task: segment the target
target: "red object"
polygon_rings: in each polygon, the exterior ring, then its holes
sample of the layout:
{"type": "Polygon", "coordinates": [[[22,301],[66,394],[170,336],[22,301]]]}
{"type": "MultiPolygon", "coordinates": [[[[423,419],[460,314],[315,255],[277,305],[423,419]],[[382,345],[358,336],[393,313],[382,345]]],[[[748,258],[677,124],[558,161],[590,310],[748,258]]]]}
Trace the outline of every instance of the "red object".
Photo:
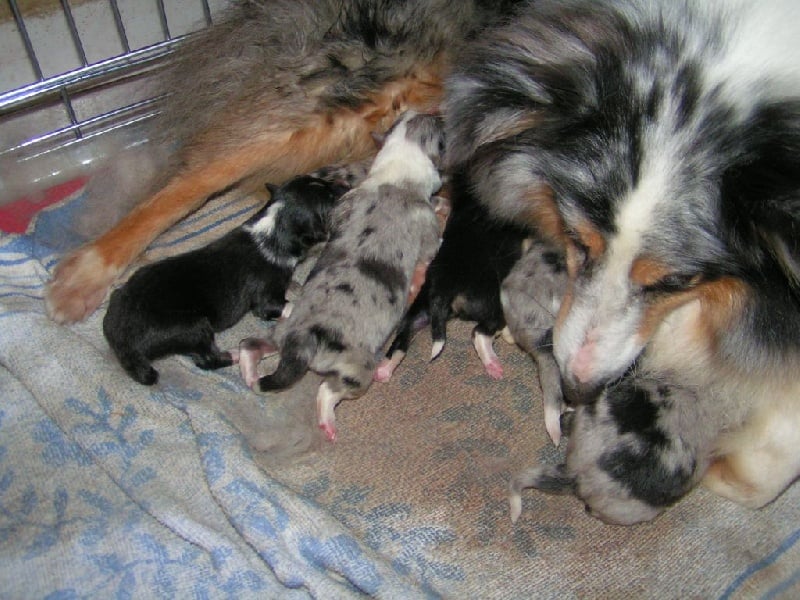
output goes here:
{"type": "Polygon", "coordinates": [[[57,185],[42,192],[27,196],[0,207],[0,230],[9,233],[24,233],[35,214],[44,208],[60,201],[80,190],[87,183],[88,177],[79,178],[57,185]]]}

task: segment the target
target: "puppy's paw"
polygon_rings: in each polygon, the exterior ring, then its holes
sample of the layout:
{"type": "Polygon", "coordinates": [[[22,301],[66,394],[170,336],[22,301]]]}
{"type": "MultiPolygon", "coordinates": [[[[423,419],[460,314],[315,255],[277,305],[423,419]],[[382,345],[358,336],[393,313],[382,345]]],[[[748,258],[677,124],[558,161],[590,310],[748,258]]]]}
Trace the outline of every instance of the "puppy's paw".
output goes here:
{"type": "Polygon", "coordinates": [[[92,245],[88,245],[63,258],[56,268],[53,278],[47,285],[45,295],[45,303],[48,314],[56,323],[67,324],[84,320],[98,308],[103,301],[111,285],[120,273],[121,269],[107,264],[96,247],[92,245]]]}
{"type": "Polygon", "coordinates": [[[373,378],[374,381],[382,383],[388,382],[396,369],[402,361],[406,353],[398,350],[393,353],[391,357],[383,359],[376,368],[373,378]]]}
{"type": "Polygon", "coordinates": [[[495,380],[499,380],[503,378],[504,372],[502,365],[498,359],[490,359],[484,366],[486,372],[489,377],[495,380]]]}
{"type": "Polygon", "coordinates": [[[334,423],[320,423],[319,426],[320,429],[324,434],[327,440],[331,442],[335,442],[336,438],[336,429],[334,423]]]}

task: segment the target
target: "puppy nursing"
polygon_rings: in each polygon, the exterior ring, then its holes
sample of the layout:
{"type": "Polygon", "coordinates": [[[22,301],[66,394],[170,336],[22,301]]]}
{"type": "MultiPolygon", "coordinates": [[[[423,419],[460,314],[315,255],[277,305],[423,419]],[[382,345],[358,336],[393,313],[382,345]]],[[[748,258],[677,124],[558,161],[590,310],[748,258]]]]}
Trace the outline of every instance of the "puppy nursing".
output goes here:
{"type": "Polygon", "coordinates": [[[798,4],[789,0],[705,2],[578,0],[574,2],[534,2],[456,65],[446,95],[448,162],[464,168],[476,193],[495,216],[531,226],[566,253],[569,280],[554,328],[553,347],[568,399],[588,403],[635,365],[657,379],[684,384],[730,417],[725,430],[717,436],[705,482],[713,491],[753,509],[769,503],[800,476],[800,306],[798,302],[799,258],[797,240],[800,181],[800,75],[795,58],[800,47],[798,4]]]}
{"type": "Polygon", "coordinates": [[[144,385],[157,383],[158,373],[149,362],[174,354],[187,354],[199,368],[214,369],[232,365],[238,357],[220,349],[215,345],[214,334],[232,326],[250,311],[264,320],[278,318],[284,309],[286,291],[296,265],[304,259],[309,249],[327,237],[330,213],[336,200],[347,188],[308,176],[296,178],[274,191],[272,200],[245,223],[208,246],[140,268],[121,288],[113,291],[103,323],[104,334],[122,366],[133,379],[144,385]]]}
{"type": "Polygon", "coordinates": [[[567,286],[567,274],[564,254],[555,247],[539,240],[531,240],[527,250],[502,283],[500,297],[506,322],[505,333],[536,361],[543,398],[545,427],[554,444],[558,446],[561,436],[560,419],[563,408],[563,400],[560,372],[553,353],[553,329],[562,298],[567,286]]]}
{"type": "Polygon", "coordinates": [[[452,207],[445,226],[441,247],[429,267],[423,288],[399,326],[398,333],[379,368],[377,375],[380,381],[387,381],[406,353],[414,330],[425,320],[430,319],[432,343],[431,361],[439,356],[445,347],[447,322],[451,317],[477,322],[472,334],[473,345],[488,375],[494,379],[502,378],[503,368],[493,348],[494,339],[505,324],[500,298],[500,284],[521,255],[523,242],[530,233],[523,228],[494,220],[470,189],[463,173],[454,173],[452,179],[452,207]]]}
{"type": "Polygon", "coordinates": [[[280,360],[275,372],[256,381],[255,388],[263,392],[287,388],[296,382],[310,369],[325,377],[317,394],[318,423],[328,438],[333,441],[336,435],[334,408],[340,400],[361,396],[371,384],[378,353],[404,314],[412,277],[418,264],[430,262],[439,246],[439,226],[430,198],[442,184],[437,168],[443,147],[442,125],[438,117],[410,112],[403,115],[389,132],[364,181],[344,196],[334,210],[330,240],[321,254],[288,318],[276,326],[276,341],[280,349],[280,360]]]}

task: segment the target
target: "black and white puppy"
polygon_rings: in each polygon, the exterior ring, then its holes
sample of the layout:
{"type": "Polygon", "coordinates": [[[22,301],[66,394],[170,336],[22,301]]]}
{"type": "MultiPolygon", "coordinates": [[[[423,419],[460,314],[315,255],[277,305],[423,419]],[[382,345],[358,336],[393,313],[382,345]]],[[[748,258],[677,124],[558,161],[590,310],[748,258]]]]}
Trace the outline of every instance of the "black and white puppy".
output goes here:
{"type": "Polygon", "coordinates": [[[278,318],[284,309],[286,291],[296,265],[305,258],[310,248],[326,239],[329,229],[329,217],[336,201],[347,189],[343,186],[310,176],[299,176],[279,188],[271,188],[272,200],[245,223],[205,247],[140,268],[122,287],[113,292],[103,323],[105,337],[126,372],[139,383],[150,386],[158,381],[158,373],[151,364],[152,360],[176,354],[188,355],[199,368],[214,369],[232,365],[238,359],[231,352],[221,351],[215,343],[214,334],[232,326],[250,311],[264,320],[278,318]]]}
{"type": "Polygon", "coordinates": [[[392,126],[364,181],[345,195],[335,209],[330,240],[321,254],[289,316],[276,327],[275,340],[280,348],[280,360],[275,372],[259,379],[254,387],[261,392],[284,389],[294,384],[310,369],[325,377],[317,394],[318,425],[330,440],[336,439],[334,409],[339,400],[361,396],[371,384],[378,353],[397,325],[406,309],[412,278],[418,265],[430,262],[439,247],[440,230],[430,197],[442,186],[438,167],[444,147],[443,126],[440,117],[407,112],[392,126]]]}
{"type": "Polygon", "coordinates": [[[506,326],[500,299],[500,285],[522,254],[524,241],[531,233],[519,226],[499,221],[478,201],[462,173],[455,173],[452,179],[452,206],[444,231],[441,247],[428,268],[424,285],[398,328],[398,332],[376,374],[378,381],[388,381],[408,349],[413,331],[428,317],[430,321],[433,344],[431,354],[432,361],[440,355],[446,343],[446,323],[451,318],[477,322],[472,334],[473,345],[488,375],[494,379],[502,378],[503,368],[493,348],[494,337],[506,326]]]}
{"type": "Polygon", "coordinates": [[[528,248],[503,282],[500,291],[500,299],[507,325],[503,332],[503,337],[515,343],[532,356],[537,365],[540,385],[542,390],[545,426],[554,444],[558,445],[561,437],[560,418],[564,405],[559,367],[553,353],[553,330],[560,305],[568,284],[565,252],[556,246],[536,239],[530,239],[528,248]]]}
{"type": "Polygon", "coordinates": [[[710,449],[720,429],[719,411],[692,391],[653,379],[641,379],[628,374],[620,381],[607,387],[595,403],[578,405],[572,414],[572,426],[565,425],[569,439],[565,463],[534,466],[513,477],[510,487],[511,519],[515,522],[522,511],[521,490],[530,487],[554,494],[574,493],[585,503],[587,512],[607,523],[628,525],[652,519],[687,493],[701,478],[710,463],[710,449]]]}

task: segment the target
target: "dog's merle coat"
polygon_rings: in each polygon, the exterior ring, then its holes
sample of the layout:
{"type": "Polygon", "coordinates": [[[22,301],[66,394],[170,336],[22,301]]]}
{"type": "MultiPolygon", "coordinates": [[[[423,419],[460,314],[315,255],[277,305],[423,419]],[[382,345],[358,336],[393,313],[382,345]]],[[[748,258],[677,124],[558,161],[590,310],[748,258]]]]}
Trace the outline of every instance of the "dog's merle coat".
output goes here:
{"type": "Polygon", "coordinates": [[[682,383],[712,401],[727,422],[716,442],[706,482],[712,490],[752,508],[773,501],[800,473],[800,328],[800,149],[800,5],[790,0],[704,2],[700,0],[542,0],[529,4],[518,17],[472,44],[450,78],[445,105],[449,161],[464,171],[482,202],[496,215],[533,227],[563,249],[570,277],[553,334],[554,350],[568,398],[587,403],[636,363],[642,375],[682,383]]]}
{"type": "Polygon", "coordinates": [[[120,288],[113,292],[102,324],[105,337],[126,372],[140,384],[151,385],[158,381],[158,373],[151,365],[152,360],[175,354],[188,355],[200,369],[215,369],[233,364],[234,358],[229,351],[221,351],[215,343],[214,334],[232,326],[250,311],[265,320],[279,317],[286,303],[285,295],[295,267],[314,245],[325,240],[329,229],[329,217],[335,202],[347,189],[343,186],[308,176],[301,176],[274,190],[272,200],[246,222],[205,247],[142,267],[120,288]]]}
{"type": "Polygon", "coordinates": [[[417,265],[431,261],[439,245],[439,227],[430,196],[442,185],[437,168],[444,147],[442,124],[438,117],[406,113],[391,129],[365,180],[344,196],[334,211],[331,237],[310,274],[288,318],[277,326],[276,341],[280,349],[280,361],[274,372],[259,379],[254,387],[261,391],[281,390],[292,385],[310,369],[324,376],[317,398],[320,426],[331,440],[335,439],[334,407],[340,400],[361,396],[372,382],[378,352],[397,325],[405,310],[412,276],[417,265]]]}

